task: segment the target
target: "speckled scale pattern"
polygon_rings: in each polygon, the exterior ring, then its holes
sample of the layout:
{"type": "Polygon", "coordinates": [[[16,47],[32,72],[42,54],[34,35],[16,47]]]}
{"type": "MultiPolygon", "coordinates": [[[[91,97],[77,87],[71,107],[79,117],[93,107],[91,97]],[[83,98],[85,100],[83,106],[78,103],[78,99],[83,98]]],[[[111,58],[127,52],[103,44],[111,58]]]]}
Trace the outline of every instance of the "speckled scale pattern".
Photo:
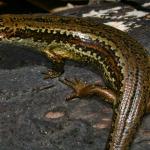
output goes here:
{"type": "Polygon", "coordinates": [[[54,59],[54,53],[58,55],[63,59],[68,59],[78,61],[89,61],[92,65],[96,64],[97,69],[101,68],[106,79],[114,91],[117,91],[117,99],[114,105],[114,112],[111,131],[106,148],[108,150],[124,150],[128,149],[131,142],[132,142],[135,131],[139,124],[150,100],[150,78],[149,74],[150,70],[150,62],[146,50],[136,41],[123,32],[108,26],[100,24],[94,20],[88,18],[84,19],[82,18],[64,17],[52,16],[39,14],[37,15],[6,15],[0,16],[0,43],[11,43],[20,44],[33,47],[46,54],[49,59],[54,59]]]}

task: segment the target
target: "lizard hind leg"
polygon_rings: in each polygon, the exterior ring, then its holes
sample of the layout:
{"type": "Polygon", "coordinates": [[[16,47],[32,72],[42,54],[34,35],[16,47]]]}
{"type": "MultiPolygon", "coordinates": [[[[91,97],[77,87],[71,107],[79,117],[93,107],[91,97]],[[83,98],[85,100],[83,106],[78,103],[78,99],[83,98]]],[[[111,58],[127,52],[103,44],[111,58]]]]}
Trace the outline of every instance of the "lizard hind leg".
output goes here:
{"type": "Polygon", "coordinates": [[[74,98],[79,98],[87,96],[96,95],[104,97],[105,101],[111,103],[111,104],[115,104],[116,102],[117,97],[115,92],[112,91],[112,90],[97,84],[89,84],[85,82],[81,81],[77,79],[72,80],[64,79],[65,80],[60,79],[61,82],[67,85],[73,89],[73,93],[67,97],[66,96],[66,100],[72,100],[74,98]]]}

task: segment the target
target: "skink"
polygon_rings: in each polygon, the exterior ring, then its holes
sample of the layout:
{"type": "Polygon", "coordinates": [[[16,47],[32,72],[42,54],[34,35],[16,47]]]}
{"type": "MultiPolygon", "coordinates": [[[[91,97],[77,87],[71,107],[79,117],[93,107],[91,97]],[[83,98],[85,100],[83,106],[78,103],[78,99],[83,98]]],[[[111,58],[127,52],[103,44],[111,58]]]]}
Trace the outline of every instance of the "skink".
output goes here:
{"type": "Polygon", "coordinates": [[[0,15],[0,44],[8,44],[23,45],[34,49],[46,55],[51,60],[60,65],[65,59],[81,62],[85,62],[95,67],[103,73],[103,76],[106,83],[106,87],[102,87],[95,84],[91,85],[88,85],[78,80],[72,81],[67,80],[62,81],[73,88],[74,92],[68,99],[73,99],[71,98],[95,94],[105,97],[105,100],[113,104],[113,112],[112,127],[106,146],[106,150],[125,150],[129,148],[136,130],[145,112],[150,110],[150,60],[147,52],[140,44],[125,33],[121,31],[111,27],[91,21],[88,19],[69,17],[52,16],[39,14],[37,15],[0,15]]]}

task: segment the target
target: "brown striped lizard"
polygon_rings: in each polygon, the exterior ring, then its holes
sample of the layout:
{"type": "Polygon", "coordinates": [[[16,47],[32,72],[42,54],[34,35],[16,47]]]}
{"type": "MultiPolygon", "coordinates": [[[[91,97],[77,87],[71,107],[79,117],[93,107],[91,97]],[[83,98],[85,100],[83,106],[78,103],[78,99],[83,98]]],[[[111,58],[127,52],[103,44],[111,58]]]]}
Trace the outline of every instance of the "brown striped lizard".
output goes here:
{"type": "MultiPolygon", "coordinates": [[[[61,81],[71,87],[74,91],[74,93],[66,99],[69,100],[78,97],[78,98],[95,94],[104,97],[105,101],[112,103],[113,109],[112,128],[106,146],[106,150],[124,150],[128,149],[132,141],[138,126],[145,112],[149,112],[150,108],[150,60],[147,51],[135,40],[125,33],[115,28],[94,22],[88,19],[69,17],[62,17],[37,14],[39,15],[0,15],[0,44],[9,44],[22,45],[33,48],[43,54],[49,59],[53,61],[58,67],[66,60],[71,60],[86,63],[95,67],[103,73],[103,77],[106,84],[106,87],[95,84],[87,84],[78,80],[71,80],[65,79],[61,81]]],[[[52,76],[53,72],[49,71],[46,76],[52,76]]]]}

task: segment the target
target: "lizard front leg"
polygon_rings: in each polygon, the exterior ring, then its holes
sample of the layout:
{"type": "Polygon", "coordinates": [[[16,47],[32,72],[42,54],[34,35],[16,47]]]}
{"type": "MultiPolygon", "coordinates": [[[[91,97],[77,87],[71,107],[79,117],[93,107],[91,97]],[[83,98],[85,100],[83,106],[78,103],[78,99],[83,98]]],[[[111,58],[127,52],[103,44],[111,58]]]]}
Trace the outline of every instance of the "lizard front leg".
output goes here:
{"type": "Polygon", "coordinates": [[[55,78],[61,75],[64,71],[64,62],[63,57],[62,57],[59,55],[55,53],[53,49],[51,51],[48,47],[48,49],[45,49],[44,52],[46,56],[46,58],[47,56],[49,60],[50,59],[52,63],[52,68],[47,70],[46,72],[42,72],[43,76],[44,74],[44,79],[55,78]]]}

